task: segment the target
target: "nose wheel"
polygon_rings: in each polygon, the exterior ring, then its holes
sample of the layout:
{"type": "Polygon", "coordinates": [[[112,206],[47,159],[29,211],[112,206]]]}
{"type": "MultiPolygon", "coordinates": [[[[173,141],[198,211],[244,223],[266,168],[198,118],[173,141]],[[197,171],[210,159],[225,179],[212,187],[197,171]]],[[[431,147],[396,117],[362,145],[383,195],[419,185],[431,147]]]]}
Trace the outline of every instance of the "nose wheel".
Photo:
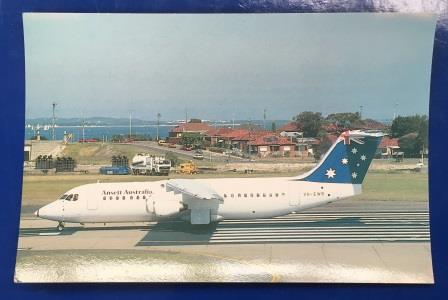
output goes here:
{"type": "Polygon", "coordinates": [[[65,226],[64,222],[59,222],[57,228],[58,231],[62,231],[63,230],[65,226]]]}

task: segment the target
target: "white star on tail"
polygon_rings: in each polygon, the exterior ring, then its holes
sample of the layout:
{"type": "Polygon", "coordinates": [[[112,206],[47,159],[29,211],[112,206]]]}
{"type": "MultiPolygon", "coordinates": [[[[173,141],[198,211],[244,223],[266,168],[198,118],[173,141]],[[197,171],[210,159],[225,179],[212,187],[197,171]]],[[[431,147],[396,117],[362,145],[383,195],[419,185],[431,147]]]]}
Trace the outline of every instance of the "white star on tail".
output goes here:
{"type": "Polygon", "coordinates": [[[344,163],[344,165],[348,163],[348,159],[347,158],[343,158],[341,161],[343,165],[344,163]]]}
{"type": "Polygon", "coordinates": [[[354,148],[350,151],[354,154],[355,154],[359,151],[355,148],[354,148]]]}
{"type": "Polygon", "coordinates": [[[353,179],[354,177],[354,180],[357,176],[357,173],[355,172],[354,171],[351,175],[353,179]]]}
{"type": "Polygon", "coordinates": [[[336,174],[335,169],[334,171],[331,167],[329,170],[327,170],[325,175],[329,178],[334,178],[334,177],[336,174]]]}
{"type": "Polygon", "coordinates": [[[364,155],[362,155],[361,158],[362,161],[365,161],[366,160],[366,156],[364,155]]]}

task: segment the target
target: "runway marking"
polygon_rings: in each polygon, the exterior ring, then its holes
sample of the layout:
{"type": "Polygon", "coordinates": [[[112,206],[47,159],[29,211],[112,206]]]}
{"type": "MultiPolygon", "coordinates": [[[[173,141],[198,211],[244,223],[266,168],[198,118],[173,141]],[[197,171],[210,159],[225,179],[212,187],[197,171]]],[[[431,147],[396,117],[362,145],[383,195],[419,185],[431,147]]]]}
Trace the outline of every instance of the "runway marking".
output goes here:
{"type": "Polygon", "coordinates": [[[429,213],[425,211],[404,212],[400,211],[395,212],[385,211],[359,212],[330,212],[326,211],[318,212],[310,212],[298,213],[280,217],[249,220],[226,220],[207,231],[190,232],[179,225],[161,224],[156,224],[150,228],[146,237],[136,245],[140,246],[175,245],[238,244],[287,243],[365,242],[424,242],[430,240],[429,225],[429,213]]]}
{"type": "Polygon", "coordinates": [[[62,233],[60,232],[45,232],[43,233],[38,233],[39,236],[54,236],[59,235],[62,233]]]}

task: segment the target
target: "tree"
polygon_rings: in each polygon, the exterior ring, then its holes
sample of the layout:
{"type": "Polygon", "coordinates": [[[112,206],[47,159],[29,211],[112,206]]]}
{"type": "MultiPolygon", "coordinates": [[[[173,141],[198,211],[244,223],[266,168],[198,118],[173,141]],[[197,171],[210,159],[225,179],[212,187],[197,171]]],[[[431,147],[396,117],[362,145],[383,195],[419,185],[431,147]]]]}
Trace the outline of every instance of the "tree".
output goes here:
{"type": "Polygon", "coordinates": [[[192,132],[183,132],[181,138],[181,144],[186,145],[202,145],[203,139],[202,135],[200,133],[192,132]]]}
{"type": "Polygon", "coordinates": [[[326,121],[327,121],[336,125],[339,127],[350,128],[352,124],[357,124],[361,123],[361,117],[359,112],[351,113],[353,112],[346,112],[342,113],[335,113],[331,114],[326,117],[326,121]]]}
{"type": "Polygon", "coordinates": [[[428,119],[426,115],[413,115],[415,116],[400,117],[395,118],[392,124],[391,129],[391,133],[392,137],[399,137],[399,146],[407,156],[412,156],[416,157],[420,155],[421,151],[427,148],[428,142],[428,119]]]}
{"type": "Polygon", "coordinates": [[[168,151],[165,156],[165,158],[171,162],[171,164],[173,167],[181,163],[182,162],[173,152],[169,151],[168,151]]]}
{"type": "Polygon", "coordinates": [[[401,137],[407,134],[412,133],[417,133],[421,130],[426,128],[427,131],[427,126],[428,120],[426,115],[416,115],[412,116],[407,116],[405,117],[399,116],[394,119],[391,128],[391,133],[392,137],[401,137]]]}
{"type": "Polygon", "coordinates": [[[304,137],[316,137],[318,134],[321,128],[323,119],[321,114],[322,113],[318,112],[304,111],[306,112],[302,112],[295,117],[293,119],[302,127],[303,131],[304,137]]]}
{"type": "Polygon", "coordinates": [[[418,134],[416,133],[409,133],[399,138],[399,143],[400,149],[404,152],[407,157],[418,157],[421,149],[418,140],[418,134]]]}

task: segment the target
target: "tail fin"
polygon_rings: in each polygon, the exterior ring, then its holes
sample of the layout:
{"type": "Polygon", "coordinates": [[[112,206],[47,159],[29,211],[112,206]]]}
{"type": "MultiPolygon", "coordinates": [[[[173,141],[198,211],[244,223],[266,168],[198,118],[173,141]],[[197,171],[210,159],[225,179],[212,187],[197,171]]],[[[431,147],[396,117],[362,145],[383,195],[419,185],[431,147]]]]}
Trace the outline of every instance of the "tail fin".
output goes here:
{"type": "Polygon", "coordinates": [[[328,151],[317,166],[307,173],[296,178],[298,180],[315,182],[336,183],[340,183],[361,184],[366,174],[372,160],[384,134],[380,132],[361,131],[358,130],[354,131],[347,131],[341,134],[337,140],[328,151]]]}

